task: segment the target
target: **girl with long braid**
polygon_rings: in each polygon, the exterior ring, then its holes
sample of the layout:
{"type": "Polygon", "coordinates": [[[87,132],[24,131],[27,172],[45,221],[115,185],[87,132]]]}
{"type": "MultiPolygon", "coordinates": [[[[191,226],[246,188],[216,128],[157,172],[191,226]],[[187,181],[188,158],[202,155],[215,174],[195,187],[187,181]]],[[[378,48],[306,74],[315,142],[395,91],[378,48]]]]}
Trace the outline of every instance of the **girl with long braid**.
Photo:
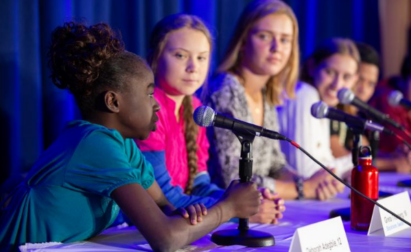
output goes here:
{"type": "MultiPolygon", "coordinates": [[[[152,133],[148,139],[143,141],[135,140],[145,156],[154,167],[155,177],[168,200],[177,207],[183,207],[195,203],[202,203],[208,207],[212,205],[220,198],[224,191],[211,182],[207,170],[207,165],[209,144],[206,135],[205,128],[198,127],[193,120],[193,110],[202,104],[193,94],[201,87],[206,80],[209,70],[212,40],[209,30],[199,18],[191,15],[179,14],[166,17],[156,25],[151,35],[150,46],[147,59],[154,73],[157,87],[154,94],[162,109],[158,113],[159,119],[157,131],[152,133]]],[[[267,190],[262,189],[264,198],[258,214],[251,218],[251,222],[270,223],[276,223],[284,211],[283,200],[272,194],[267,190]]]]}

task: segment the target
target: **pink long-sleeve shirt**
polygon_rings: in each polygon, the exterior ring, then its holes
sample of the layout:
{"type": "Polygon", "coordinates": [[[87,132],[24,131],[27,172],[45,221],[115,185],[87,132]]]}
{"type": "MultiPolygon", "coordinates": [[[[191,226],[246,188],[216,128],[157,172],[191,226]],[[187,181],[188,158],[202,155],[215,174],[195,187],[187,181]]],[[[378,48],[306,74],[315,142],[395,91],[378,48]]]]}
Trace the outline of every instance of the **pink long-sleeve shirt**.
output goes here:
{"type": "MultiPolygon", "coordinates": [[[[171,177],[171,182],[173,186],[179,186],[184,190],[188,181],[189,171],[187,161],[187,152],[184,133],[183,106],[182,105],[179,111],[179,122],[174,114],[176,103],[166,95],[162,89],[155,88],[154,96],[161,107],[160,111],[156,113],[160,119],[157,123],[157,129],[155,132],[151,132],[149,138],[143,141],[135,140],[141,151],[157,152],[161,154],[165,153],[166,167],[171,177]]],[[[207,164],[209,143],[206,136],[206,129],[200,126],[199,129],[197,139],[198,151],[197,149],[198,165],[198,173],[205,171],[207,171],[207,164]]],[[[193,97],[192,102],[194,109],[202,105],[198,98],[193,97]]]]}

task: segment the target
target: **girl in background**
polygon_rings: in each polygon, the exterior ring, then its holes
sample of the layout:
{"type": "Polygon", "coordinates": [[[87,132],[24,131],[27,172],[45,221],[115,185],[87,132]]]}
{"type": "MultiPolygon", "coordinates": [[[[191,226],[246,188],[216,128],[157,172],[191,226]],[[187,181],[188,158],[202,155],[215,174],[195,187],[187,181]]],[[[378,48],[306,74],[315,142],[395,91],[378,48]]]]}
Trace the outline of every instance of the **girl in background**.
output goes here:
{"type": "MultiPolygon", "coordinates": [[[[290,7],[280,0],[258,0],[250,3],[243,12],[239,20],[225,56],[217,71],[217,75],[212,84],[207,88],[205,96],[206,103],[220,113],[276,131],[279,129],[276,109],[276,105],[281,104],[284,97],[294,97],[294,91],[297,80],[299,60],[298,37],[298,26],[296,18],[290,7]]],[[[253,145],[253,179],[259,186],[267,188],[278,193],[282,197],[288,199],[302,198],[304,194],[306,198],[318,198],[326,188],[319,186],[321,182],[331,180],[331,176],[323,172],[316,174],[304,181],[293,182],[297,177],[292,175],[288,170],[293,170],[288,164],[280,148],[278,141],[264,138],[255,138],[253,145]]],[[[209,140],[214,148],[209,167],[213,180],[223,187],[227,187],[230,181],[238,177],[238,168],[241,145],[236,136],[230,130],[216,128],[210,130],[209,140]]],[[[324,183],[325,187],[332,186],[331,183],[324,183]]]]}
{"type": "MultiPolygon", "coordinates": [[[[153,165],[156,178],[165,195],[171,203],[178,207],[194,203],[203,203],[208,207],[212,205],[220,198],[224,191],[211,182],[207,169],[208,151],[209,145],[206,135],[205,129],[196,125],[193,119],[193,111],[202,104],[193,94],[201,87],[206,80],[209,68],[212,45],[212,39],[209,31],[202,21],[196,16],[181,14],[167,16],[156,25],[151,35],[147,59],[153,70],[156,81],[155,97],[162,108],[158,113],[159,119],[157,131],[152,133],[147,140],[136,142],[146,157],[153,165]]],[[[276,223],[278,218],[282,217],[283,206],[284,202],[275,195],[263,190],[263,195],[266,199],[262,201],[259,214],[250,218],[251,222],[276,223]]]]}
{"type": "MultiPolygon", "coordinates": [[[[279,115],[281,126],[281,132],[288,137],[293,139],[322,163],[334,169],[339,176],[343,176],[353,168],[353,166],[350,154],[339,158],[334,158],[331,152],[330,139],[330,121],[327,119],[317,119],[311,116],[311,105],[321,100],[326,103],[329,107],[336,107],[339,102],[337,95],[338,91],[343,88],[351,89],[356,84],[359,59],[359,55],[354,42],[348,39],[335,38],[326,41],[318,47],[306,62],[302,71],[301,81],[296,88],[296,99],[285,101],[284,105],[279,108],[279,115]]],[[[284,145],[283,149],[287,157],[290,164],[295,164],[298,172],[303,177],[308,177],[317,172],[320,168],[299,150],[284,145]]],[[[324,193],[335,194],[339,187],[331,187],[324,193]]]]}
{"type": "MultiPolygon", "coordinates": [[[[360,61],[358,71],[358,78],[356,83],[352,89],[353,93],[363,102],[367,103],[373,95],[378,82],[379,72],[379,56],[375,49],[365,43],[355,42],[360,57],[360,61]]],[[[330,130],[331,136],[330,143],[333,156],[337,158],[348,155],[350,154],[353,147],[353,133],[351,129],[349,129],[345,123],[331,120],[331,126],[330,130]]],[[[367,141],[379,138],[379,132],[377,137],[374,137],[374,132],[366,131],[362,136],[362,141],[363,145],[371,145],[373,156],[373,162],[376,161],[378,149],[378,141],[367,141]]],[[[357,115],[363,118],[368,118],[354,106],[349,106],[348,112],[354,115],[357,115]]],[[[343,109],[347,106],[338,105],[337,108],[343,109]]]]}
{"type": "MultiPolygon", "coordinates": [[[[258,211],[260,193],[252,183],[234,183],[214,206],[210,209],[197,225],[190,225],[189,221],[175,214],[173,206],[167,201],[155,180],[152,167],[145,159],[132,139],[145,139],[156,127],[159,105],[153,97],[154,85],[153,73],[144,60],[132,53],[126,51],[122,43],[107,24],[99,24],[88,27],[84,25],[70,22],[56,28],[52,34],[52,42],[48,55],[54,84],[59,88],[68,89],[73,94],[80,109],[83,119],[69,123],[61,135],[40,157],[26,178],[1,205],[0,224],[0,247],[7,251],[17,251],[19,245],[27,243],[68,242],[85,240],[100,233],[114,221],[120,208],[131,220],[155,251],[173,251],[204,236],[222,223],[234,217],[247,218],[258,211]]],[[[206,210],[197,205],[192,208],[191,214],[200,216],[206,210]]]]}

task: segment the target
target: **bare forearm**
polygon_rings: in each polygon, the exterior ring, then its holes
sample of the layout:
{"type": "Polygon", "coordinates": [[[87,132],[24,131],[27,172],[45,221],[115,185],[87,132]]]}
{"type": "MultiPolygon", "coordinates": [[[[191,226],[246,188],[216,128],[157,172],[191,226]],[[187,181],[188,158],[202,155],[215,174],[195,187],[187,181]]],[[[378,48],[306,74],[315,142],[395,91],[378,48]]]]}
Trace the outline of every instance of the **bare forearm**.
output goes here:
{"type": "Polygon", "coordinates": [[[190,224],[188,219],[185,219],[178,216],[167,217],[165,222],[163,223],[162,228],[163,232],[156,237],[153,241],[149,241],[154,250],[163,251],[174,251],[179,248],[195,241],[206,235],[223,223],[234,217],[229,212],[225,203],[218,203],[209,209],[207,215],[203,217],[203,221],[193,225],[190,224]]]}
{"type": "Polygon", "coordinates": [[[257,213],[260,200],[259,196],[260,194],[255,185],[251,183],[238,183],[237,180],[235,184],[234,181],[227,190],[227,194],[220,201],[207,211],[207,215],[203,216],[202,221],[195,225],[191,225],[189,220],[179,216],[166,216],[158,207],[155,200],[161,198],[161,193],[155,183],[146,191],[150,191],[150,195],[146,192],[142,186],[138,184],[128,184],[120,187],[113,191],[111,196],[117,203],[123,211],[131,220],[155,251],[173,251],[204,236],[224,222],[234,217],[246,218],[257,213]],[[129,200],[134,198],[139,200],[129,200]]]}
{"type": "Polygon", "coordinates": [[[203,221],[195,225],[191,225],[189,220],[179,216],[168,216],[164,214],[156,204],[161,197],[161,192],[155,192],[159,189],[154,183],[149,189],[150,195],[138,184],[128,184],[114,190],[111,195],[123,211],[146,239],[155,251],[173,251],[205,235],[217,227],[222,223],[234,217],[235,208],[230,203],[225,201],[217,203],[214,207],[210,208],[207,215],[203,217],[203,221]]]}
{"type": "Polygon", "coordinates": [[[376,162],[376,166],[377,166],[379,170],[385,170],[383,171],[390,170],[395,170],[395,166],[392,159],[381,158],[377,158],[376,162]]]}

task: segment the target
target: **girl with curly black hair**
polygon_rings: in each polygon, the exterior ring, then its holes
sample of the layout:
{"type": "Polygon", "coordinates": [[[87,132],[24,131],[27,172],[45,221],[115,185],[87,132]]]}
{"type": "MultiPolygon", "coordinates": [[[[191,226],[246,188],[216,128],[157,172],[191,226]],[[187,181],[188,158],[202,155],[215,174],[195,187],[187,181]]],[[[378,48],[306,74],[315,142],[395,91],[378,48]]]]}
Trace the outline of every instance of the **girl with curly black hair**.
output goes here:
{"type": "Polygon", "coordinates": [[[8,251],[17,249],[19,245],[27,243],[58,242],[70,242],[84,240],[100,233],[112,223],[121,209],[144,236],[155,251],[173,251],[205,235],[222,223],[234,217],[246,218],[257,212],[260,199],[255,185],[234,183],[218,203],[208,210],[196,205],[177,210],[167,201],[154,178],[152,166],[145,159],[132,139],[146,139],[156,127],[157,117],[156,113],[160,108],[153,96],[154,88],[154,78],[152,72],[144,60],[132,53],[125,50],[121,41],[107,24],[99,24],[88,27],[82,24],[70,22],[55,29],[52,35],[52,43],[48,53],[50,67],[52,71],[51,78],[57,87],[69,90],[74,96],[82,114],[83,120],[70,122],[61,135],[40,157],[26,178],[1,205],[0,226],[0,248],[8,251]]]}

